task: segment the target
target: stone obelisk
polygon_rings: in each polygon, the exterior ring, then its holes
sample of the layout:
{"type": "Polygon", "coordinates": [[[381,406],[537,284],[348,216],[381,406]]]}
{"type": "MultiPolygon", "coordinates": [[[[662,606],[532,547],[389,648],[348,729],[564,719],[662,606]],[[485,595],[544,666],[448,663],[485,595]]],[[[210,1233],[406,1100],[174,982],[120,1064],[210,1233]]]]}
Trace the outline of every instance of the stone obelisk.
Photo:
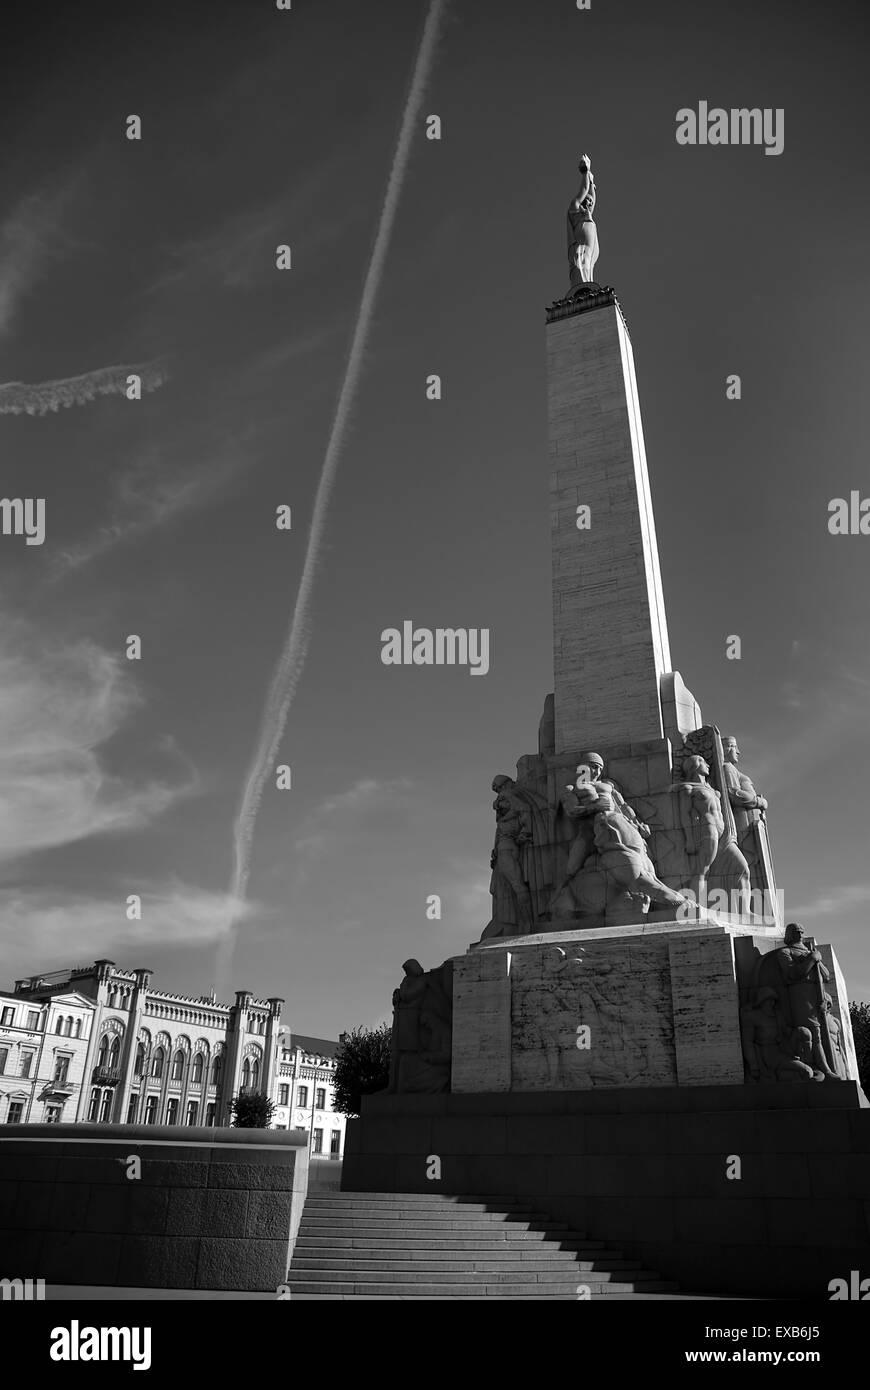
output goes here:
{"type": "Polygon", "coordinates": [[[556,752],[601,743],[639,741],[663,736],[659,678],[671,669],[668,636],[632,348],[620,308],[612,291],[591,285],[573,301],[550,310],[547,331],[556,752]]]}

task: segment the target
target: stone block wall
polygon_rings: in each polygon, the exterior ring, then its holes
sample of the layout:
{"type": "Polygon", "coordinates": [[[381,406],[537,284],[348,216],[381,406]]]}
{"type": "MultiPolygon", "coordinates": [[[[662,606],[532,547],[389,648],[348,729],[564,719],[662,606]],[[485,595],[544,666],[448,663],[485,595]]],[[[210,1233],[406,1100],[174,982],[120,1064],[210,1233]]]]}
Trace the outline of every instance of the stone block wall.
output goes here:
{"type": "Polygon", "coordinates": [[[308,1136],[281,1131],[79,1124],[8,1127],[0,1136],[0,1277],[39,1277],[51,1284],[257,1291],[275,1290],[284,1280],[308,1184],[308,1136]],[[131,1156],[141,1160],[141,1178],[129,1178],[131,1156]]]}
{"type": "Polygon", "coordinates": [[[684,1292],[778,1298],[828,1299],[828,1283],[857,1269],[870,1278],[870,1112],[855,1082],[828,1082],[803,1085],[680,1087],[646,1090],[422,1096],[378,1096],[365,1099],[362,1118],[348,1122],[343,1190],[517,1197],[593,1239],[599,1239],[678,1282],[684,1292]],[[441,1178],[427,1178],[433,1156],[440,1158],[441,1178]]]}

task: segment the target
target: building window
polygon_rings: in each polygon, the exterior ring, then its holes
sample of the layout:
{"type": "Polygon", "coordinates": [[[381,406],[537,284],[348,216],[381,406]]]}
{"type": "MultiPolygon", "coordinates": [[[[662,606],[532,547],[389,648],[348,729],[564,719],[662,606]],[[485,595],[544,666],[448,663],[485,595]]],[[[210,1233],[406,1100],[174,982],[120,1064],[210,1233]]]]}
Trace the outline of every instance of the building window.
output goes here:
{"type": "Polygon", "coordinates": [[[323,1128],[315,1128],[313,1132],[313,1152],[319,1154],[323,1152],[323,1128]]]}
{"type": "Polygon", "coordinates": [[[61,1084],[67,1083],[70,1059],[68,1056],[60,1056],[56,1059],[54,1071],[54,1081],[61,1084]]]}
{"type": "Polygon", "coordinates": [[[98,1117],[98,1110],[100,1097],[100,1093],[98,1089],[93,1089],[91,1095],[88,1113],[88,1122],[96,1122],[98,1117]]]}
{"type": "Polygon", "coordinates": [[[330,1149],[330,1153],[334,1155],[338,1154],[340,1151],[340,1146],[341,1134],[340,1130],[331,1130],[330,1149]]]}
{"type": "Polygon", "coordinates": [[[137,1092],[133,1092],[130,1096],[128,1104],[127,1121],[128,1124],[135,1124],[139,1097],[137,1092]]]}
{"type": "Polygon", "coordinates": [[[134,1071],[135,1077],[140,1078],[143,1076],[145,1065],[145,1049],[144,1044],[140,1042],[137,1047],[134,1071]]]}
{"type": "Polygon", "coordinates": [[[109,1045],[109,1040],[108,1035],[104,1035],[99,1044],[97,1064],[100,1068],[104,1068],[107,1064],[107,1060],[109,1045]]]}
{"type": "Polygon", "coordinates": [[[216,1104],[213,1102],[208,1104],[206,1115],[206,1124],[209,1126],[214,1126],[215,1120],[216,1104]]]}
{"type": "Polygon", "coordinates": [[[107,1007],[114,1008],[117,1006],[117,990],[113,989],[109,992],[108,998],[107,1007]]]}
{"type": "Polygon", "coordinates": [[[326,1105],[326,1092],[325,1088],[317,1088],[316,1093],[316,1101],[315,1108],[319,1110],[325,1109],[326,1105]]]}
{"type": "Polygon", "coordinates": [[[62,1105],[53,1103],[48,1103],[45,1107],[44,1123],[60,1123],[62,1119],[62,1105]]]}
{"type": "Polygon", "coordinates": [[[308,1086],[300,1085],[297,1089],[297,1103],[299,1106],[306,1107],[308,1103],[308,1086]]]}
{"type": "Polygon", "coordinates": [[[82,1022],[81,1018],[75,1020],[74,1029],[74,1036],[78,1038],[81,1036],[82,1026],[82,1022]]]}
{"type": "Polygon", "coordinates": [[[109,1055],[109,1064],[110,1068],[117,1070],[119,1069],[121,1043],[120,1038],[116,1036],[111,1045],[109,1055]]]}
{"type": "Polygon", "coordinates": [[[34,1031],[38,1031],[40,1026],[40,1011],[33,1010],[28,1012],[27,1029],[34,1031]]]}
{"type": "Polygon", "coordinates": [[[113,1093],[111,1089],[107,1087],[103,1094],[101,1111],[100,1116],[100,1122],[105,1123],[109,1122],[111,1115],[113,1093]]]}
{"type": "Polygon", "coordinates": [[[0,1017],[0,1025],[5,1026],[13,1026],[14,1010],[11,1006],[8,1007],[4,1007],[2,1011],[2,1017],[0,1017]]]}
{"type": "Polygon", "coordinates": [[[149,1096],[146,1102],[145,1123],[151,1125],[156,1123],[158,1099],[156,1096],[149,1096]]]}
{"type": "Polygon", "coordinates": [[[187,1103],[187,1117],[186,1122],[188,1126],[195,1126],[197,1123],[199,1106],[197,1101],[192,1100],[187,1103]]]}
{"type": "Polygon", "coordinates": [[[278,1089],[279,1095],[279,1105],[284,1106],[289,1105],[289,1085],[280,1085],[278,1089]]]}
{"type": "Polygon", "coordinates": [[[10,1101],[7,1117],[7,1124],[18,1124],[22,1123],[24,1103],[23,1101],[10,1101]]]}
{"type": "Polygon", "coordinates": [[[256,1057],[253,1061],[251,1071],[251,1082],[252,1086],[256,1091],[259,1087],[260,1075],[260,1061],[256,1057]]]}
{"type": "Polygon", "coordinates": [[[5,1074],[9,1048],[0,1048],[0,1075],[5,1074]]]}
{"type": "Polygon", "coordinates": [[[162,1047],[158,1047],[155,1052],[152,1060],[151,1073],[152,1077],[158,1079],[162,1078],[164,1062],[164,1051],[162,1047]]]}
{"type": "Polygon", "coordinates": [[[167,1102],[166,1119],[167,1125],[175,1125],[178,1121],[178,1114],[179,1102],[178,1098],[172,1098],[167,1102]]]}
{"type": "Polygon", "coordinates": [[[220,1085],[222,1065],[222,1056],[215,1056],[212,1066],[212,1085],[216,1086],[220,1085]]]}
{"type": "Polygon", "coordinates": [[[250,1087],[251,1081],[251,1068],[250,1059],[245,1058],[243,1063],[242,1076],[242,1089],[246,1090],[250,1087]]]}
{"type": "Polygon", "coordinates": [[[204,1061],[203,1054],[198,1052],[193,1059],[192,1074],[192,1084],[197,1085],[201,1085],[203,1077],[204,1061]]]}
{"type": "Polygon", "coordinates": [[[172,1076],[171,1078],[174,1082],[183,1080],[185,1056],[183,1051],[179,1049],[175,1054],[172,1067],[172,1076]]]}
{"type": "Polygon", "coordinates": [[[29,1078],[30,1076],[35,1054],[32,1052],[22,1052],[21,1057],[21,1071],[20,1073],[23,1078],[29,1078]]]}

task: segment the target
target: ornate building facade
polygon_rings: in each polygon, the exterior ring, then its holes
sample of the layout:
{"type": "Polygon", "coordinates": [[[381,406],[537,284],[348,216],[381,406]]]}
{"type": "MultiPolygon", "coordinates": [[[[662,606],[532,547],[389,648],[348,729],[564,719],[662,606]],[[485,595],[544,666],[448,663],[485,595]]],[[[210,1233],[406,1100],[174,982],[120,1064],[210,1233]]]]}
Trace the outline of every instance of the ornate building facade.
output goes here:
{"type": "Polygon", "coordinates": [[[271,1096],[276,1105],[272,1124],[277,1128],[305,1128],[310,1134],[310,1151],[313,1159],[339,1160],[343,1156],[346,1118],[334,1109],[335,1072],[338,1043],[298,1034],[285,1027],[280,1029],[275,1085],[271,1096]]]}
{"type": "Polygon", "coordinates": [[[196,998],[152,990],[150,969],[123,970],[107,959],[91,965],[17,980],[12,994],[0,995],[0,1123],[78,1122],[219,1125],[230,1124],[232,1099],[246,1091],[270,1096],[275,1105],[273,1127],[307,1129],[313,1158],[340,1159],[344,1149],[345,1117],[334,1110],[335,1042],[294,1033],[280,1022],[282,999],[256,1000],[248,991],[237,991],[235,1005],[220,1005],[213,995],[196,998]]]}
{"type": "MultiPolygon", "coordinates": [[[[243,1090],[270,1095],[274,1092],[281,999],[257,1000],[247,991],[237,991],[234,1005],[220,1005],[212,995],[195,998],[152,990],[150,969],[123,970],[107,959],[88,966],[19,980],[2,1005],[18,1022],[17,1053],[38,1052],[39,1062],[30,1063],[33,1083],[17,1069],[18,1090],[31,1092],[29,1104],[17,1109],[24,1095],[8,1099],[0,1123],[16,1119],[195,1125],[228,1125],[232,1100],[243,1090]],[[67,1081],[63,1096],[43,1091],[50,1071],[68,1054],[67,1081]],[[60,1106],[49,1114],[44,1109],[60,1106]]],[[[0,1095],[8,1090],[13,1079],[8,1073],[0,1079],[0,1095]]]]}

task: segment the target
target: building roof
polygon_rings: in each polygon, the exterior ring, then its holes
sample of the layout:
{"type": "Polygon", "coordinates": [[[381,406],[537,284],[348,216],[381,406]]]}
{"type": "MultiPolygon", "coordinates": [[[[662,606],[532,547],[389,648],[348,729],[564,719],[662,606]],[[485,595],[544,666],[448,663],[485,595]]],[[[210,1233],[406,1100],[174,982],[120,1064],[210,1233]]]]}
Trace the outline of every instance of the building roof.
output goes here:
{"type": "Polygon", "coordinates": [[[337,1054],[339,1043],[334,1041],[300,1034],[290,1031],[282,1035],[282,1044],[291,1048],[300,1048],[303,1052],[311,1055],[333,1057],[337,1054]]]}

